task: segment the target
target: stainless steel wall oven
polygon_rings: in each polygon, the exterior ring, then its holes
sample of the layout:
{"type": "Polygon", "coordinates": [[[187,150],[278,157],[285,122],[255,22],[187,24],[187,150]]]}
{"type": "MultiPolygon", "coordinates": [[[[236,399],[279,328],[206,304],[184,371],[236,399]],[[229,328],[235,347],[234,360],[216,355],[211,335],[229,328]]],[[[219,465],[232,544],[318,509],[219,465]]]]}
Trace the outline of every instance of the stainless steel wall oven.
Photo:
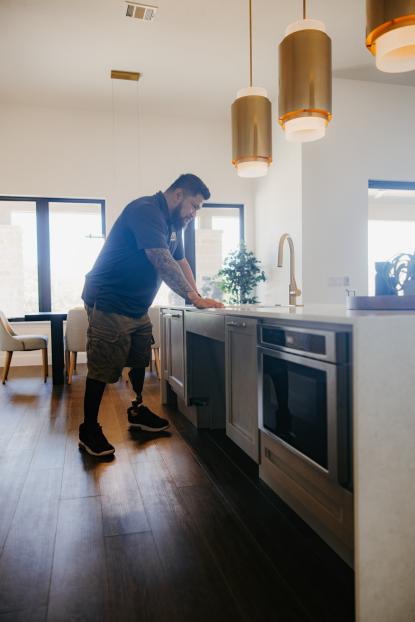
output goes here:
{"type": "Polygon", "coordinates": [[[351,326],[315,325],[308,327],[281,322],[264,320],[259,326],[258,352],[259,372],[259,405],[263,460],[262,470],[283,498],[296,509],[305,509],[299,513],[315,527],[322,523],[322,529],[316,529],[324,537],[328,521],[334,539],[338,536],[352,546],[349,515],[345,534],[344,514],[349,512],[352,501],[352,409],[351,386],[352,337],[351,326]],[[328,513],[331,517],[327,522],[324,515],[328,513]]]}

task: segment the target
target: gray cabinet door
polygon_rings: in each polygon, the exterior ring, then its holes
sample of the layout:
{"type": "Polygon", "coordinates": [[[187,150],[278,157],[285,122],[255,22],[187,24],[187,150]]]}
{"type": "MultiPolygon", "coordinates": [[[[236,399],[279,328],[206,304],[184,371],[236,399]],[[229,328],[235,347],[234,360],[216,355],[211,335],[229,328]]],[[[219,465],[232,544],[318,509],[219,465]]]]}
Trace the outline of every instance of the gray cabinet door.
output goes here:
{"type": "Polygon", "coordinates": [[[169,389],[168,380],[169,376],[170,346],[170,312],[166,309],[162,309],[160,319],[160,361],[161,369],[160,392],[161,404],[169,404],[169,389]]]}
{"type": "Polygon", "coordinates": [[[184,398],[185,389],[184,376],[185,372],[184,353],[184,331],[183,312],[179,310],[173,309],[163,308],[161,312],[161,333],[160,340],[161,350],[160,354],[161,370],[161,403],[169,403],[169,387],[179,396],[184,398]]]}
{"type": "Polygon", "coordinates": [[[170,321],[170,328],[169,332],[170,346],[170,360],[168,382],[177,395],[183,398],[185,389],[184,384],[184,335],[183,312],[175,310],[171,312],[170,321]]]}
{"type": "Polygon", "coordinates": [[[161,344],[160,353],[161,371],[161,375],[163,380],[168,381],[169,376],[170,360],[170,326],[171,312],[168,310],[162,309],[161,314],[161,344]]]}
{"type": "Polygon", "coordinates": [[[226,430],[228,436],[253,459],[258,463],[259,457],[258,401],[257,356],[256,352],[257,340],[256,320],[227,316],[226,321],[226,393],[227,397],[226,430]]]}

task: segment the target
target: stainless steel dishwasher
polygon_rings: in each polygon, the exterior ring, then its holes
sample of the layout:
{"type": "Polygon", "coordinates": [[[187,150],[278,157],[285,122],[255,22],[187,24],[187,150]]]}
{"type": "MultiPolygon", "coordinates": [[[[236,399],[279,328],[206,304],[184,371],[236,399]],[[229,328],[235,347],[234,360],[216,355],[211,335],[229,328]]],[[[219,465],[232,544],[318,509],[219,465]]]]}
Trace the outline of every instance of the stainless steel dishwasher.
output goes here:
{"type": "Polygon", "coordinates": [[[224,429],[226,425],[225,361],[225,319],[224,315],[194,310],[186,310],[184,324],[185,328],[186,358],[186,393],[185,398],[187,406],[193,409],[191,419],[198,428],[224,429]]]}

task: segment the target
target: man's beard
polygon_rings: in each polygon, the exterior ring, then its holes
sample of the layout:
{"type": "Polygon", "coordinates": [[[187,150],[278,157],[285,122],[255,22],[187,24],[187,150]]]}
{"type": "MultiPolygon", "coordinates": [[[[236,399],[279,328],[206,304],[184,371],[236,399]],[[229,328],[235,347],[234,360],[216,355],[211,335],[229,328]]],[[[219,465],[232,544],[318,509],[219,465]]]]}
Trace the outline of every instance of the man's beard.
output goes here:
{"type": "Polygon", "coordinates": [[[190,218],[183,218],[180,213],[181,212],[182,204],[179,204],[173,211],[171,215],[171,221],[175,230],[185,229],[190,221],[192,219],[190,218]]]}

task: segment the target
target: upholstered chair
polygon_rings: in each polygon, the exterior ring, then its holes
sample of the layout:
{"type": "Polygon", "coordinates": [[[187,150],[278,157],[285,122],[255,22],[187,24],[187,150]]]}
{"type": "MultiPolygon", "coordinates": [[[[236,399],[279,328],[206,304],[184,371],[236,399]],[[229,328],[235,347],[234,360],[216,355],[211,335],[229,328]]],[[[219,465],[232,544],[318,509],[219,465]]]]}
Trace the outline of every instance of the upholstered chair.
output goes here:
{"type": "Polygon", "coordinates": [[[43,335],[17,335],[13,330],[6,317],[2,311],[0,311],[0,351],[6,352],[2,381],[3,385],[6,383],[12,358],[13,352],[18,351],[28,351],[41,350],[42,354],[42,365],[44,382],[46,382],[48,374],[48,357],[47,353],[48,337],[43,335]]]}
{"type": "Polygon", "coordinates": [[[77,354],[79,352],[86,352],[86,346],[88,323],[88,319],[86,311],[83,307],[74,307],[68,311],[66,323],[65,342],[65,354],[68,385],[72,383],[73,372],[76,372],[77,354]]]}

